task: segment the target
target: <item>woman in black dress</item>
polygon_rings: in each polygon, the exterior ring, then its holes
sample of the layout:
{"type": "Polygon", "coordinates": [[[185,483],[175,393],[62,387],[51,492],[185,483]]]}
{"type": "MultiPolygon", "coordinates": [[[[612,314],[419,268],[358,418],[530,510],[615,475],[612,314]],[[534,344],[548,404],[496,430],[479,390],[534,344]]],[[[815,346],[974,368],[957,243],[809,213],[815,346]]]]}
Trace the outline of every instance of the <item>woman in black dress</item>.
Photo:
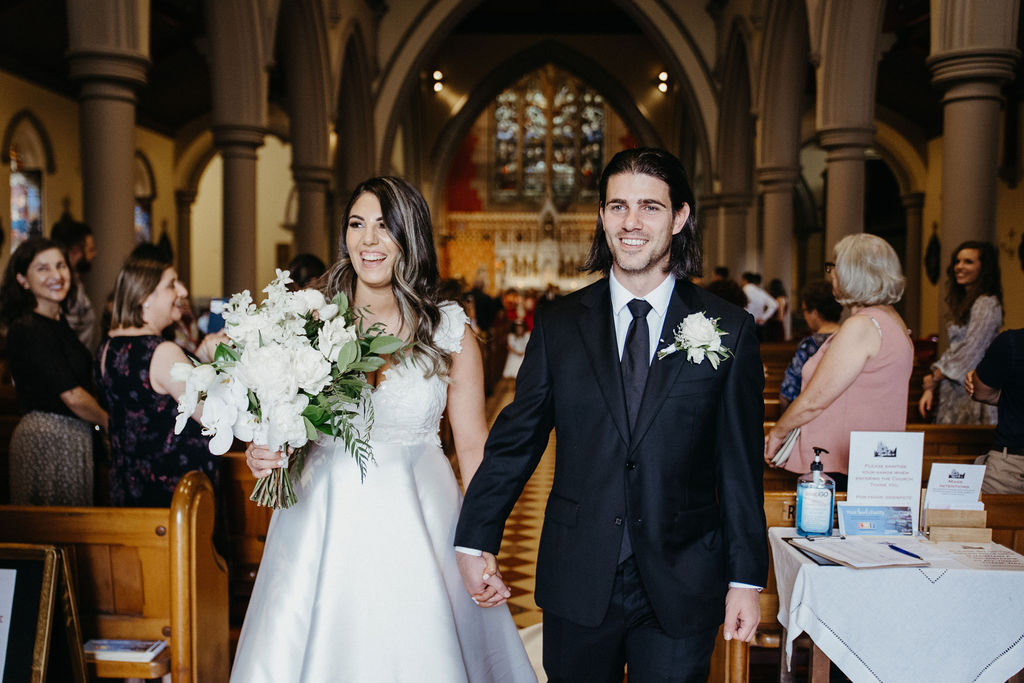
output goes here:
{"type": "MultiPolygon", "coordinates": [[[[207,439],[196,421],[188,420],[180,435],[174,433],[178,400],[186,386],[172,377],[171,369],[175,363],[191,363],[180,346],[160,335],[162,331],[180,319],[179,299],[188,295],[174,269],[165,263],[148,259],[129,259],[120,272],[115,286],[110,337],[100,346],[96,361],[97,381],[110,411],[110,435],[111,447],[110,492],[111,504],[118,506],[164,507],[169,505],[177,483],[184,474],[194,469],[204,472],[218,486],[218,459],[209,452],[207,439]]],[[[217,342],[224,337],[209,335],[199,347],[196,354],[208,361],[217,342]]]]}
{"type": "Polygon", "coordinates": [[[54,242],[35,236],[21,244],[12,255],[0,287],[0,317],[7,329],[7,347],[9,366],[15,385],[19,410],[23,416],[14,431],[10,444],[10,469],[11,503],[16,504],[89,506],[93,504],[93,427],[107,428],[107,415],[92,394],[91,355],[65,321],[64,316],[72,279],[65,256],[54,242]]]}

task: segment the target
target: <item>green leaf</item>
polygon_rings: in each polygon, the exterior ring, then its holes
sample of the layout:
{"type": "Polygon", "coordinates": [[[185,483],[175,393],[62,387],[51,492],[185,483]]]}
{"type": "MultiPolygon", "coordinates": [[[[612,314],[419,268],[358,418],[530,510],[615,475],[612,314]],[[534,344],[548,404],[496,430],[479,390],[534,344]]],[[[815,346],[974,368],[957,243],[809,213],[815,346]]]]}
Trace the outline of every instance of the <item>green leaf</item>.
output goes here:
{"type": "Polygon", "coordinates": [[[240,353],[232,347],[224,343],[219,343],[215,351],[215,361],[228,361],[237,362],[240,358],[240,353]]]}
{"type": "Polygon", "coordinates": [[[359,358],[360,354],[358,341],[353,340],[346,343],[341,349],[338,354],[337,361],[338,368],[347,369],[355,361],[359,358]]]}
{"type": "Polygon", "coordinates": [[[304,425],[305,425],[307,439],[314,441],[317,437],[317,431],[313,423],[303,414],[304,425]]]}
{"type": "Polygon", "coordinates": [[[384,364],[384,360],[377,358],[367,358],[360,361],[352,363],[348,367],[349,371],[364,372],[375,372],[380,366],[384,364]]]}
{"type": "Polygon", "coordinates": [[[321,425],[329,420],[331,414],[329,410],[317,404],[310,404],[303,410],[302,415],[305,418],[315,426],[321,425]]]}
{"type": "Polygon", "coordinates": [[[382,335],[372,339],[370,346],[370,352],[379,355],[389,355],[397,351],[405,345],[403,340],[391,335],[382,335]]]}

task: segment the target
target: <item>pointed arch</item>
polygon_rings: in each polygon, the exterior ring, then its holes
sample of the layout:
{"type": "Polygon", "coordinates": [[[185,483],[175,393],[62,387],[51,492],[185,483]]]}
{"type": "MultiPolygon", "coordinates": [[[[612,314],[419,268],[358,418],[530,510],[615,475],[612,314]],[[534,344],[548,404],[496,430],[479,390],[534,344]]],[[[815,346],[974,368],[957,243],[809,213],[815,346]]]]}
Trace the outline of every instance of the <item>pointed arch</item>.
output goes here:
{"type": "Polygon", "coordinates": [[[570,47],[556,41],[550,40],[541,42],[511,58],[495,69],[474,86],[469,97],[456,116],[450,119],[441,132],[430,154],[429,168],[434,172],[429,185],[431,207],[440,207],[449,168],[460,142],[471,128],[475,120],[503,89],[525,74],[551,63],[573,74],[599,91],[624,120],[627,125],[637,136],[638,144],[645,146],[662,146],[662,141],[656,130],[638,109],[626,89],[599,65],[570,47]]]}
{"type": "Polygon", "coordinates": [[[362,180],[376,172],[373,142],[375,138],[373,127],[370,60],[361,31],[356,27],[346,44],[339,83],[335,128],[337,135],[334,152],[333,169],[338,198],[343,201],[351,190],[362,180]]]}
{"type": "Polygon", "coordinates": [[[43,167],[48,174],[56,173],[56,165],[52,144],[44,126],[36,115],[30,109],[23,109],[12,116],[5,130],[0,151],[0,159],[5,165],[10,163],[10,149],[13,144],[22,144],[35,152],[40,158],[36,160],[38,167],[43,167]]]}
{"type": "Polygon", "coordinates": [[[724,62],[717,150],[714,174],[721,183],[721,193],[733,195],[751,195],[753,190],[754,144],[754,119],[752,113],[752,93],[748,52],[748,42],[737,20],[731,28],[724,62]]]}

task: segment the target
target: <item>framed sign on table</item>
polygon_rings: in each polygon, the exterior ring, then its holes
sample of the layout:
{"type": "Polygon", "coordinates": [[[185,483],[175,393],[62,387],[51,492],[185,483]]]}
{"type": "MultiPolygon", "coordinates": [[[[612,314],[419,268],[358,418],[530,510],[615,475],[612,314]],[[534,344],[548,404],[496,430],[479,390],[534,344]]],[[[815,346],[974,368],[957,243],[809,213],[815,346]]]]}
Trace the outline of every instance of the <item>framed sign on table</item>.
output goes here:
{"type": "Polygon", "coordinates": [[[55,546],[19,544],[0,544],[0,683],[43,683],[49,679],[86,683],[86,676],[76,598],[67,554],[55,546]]]}

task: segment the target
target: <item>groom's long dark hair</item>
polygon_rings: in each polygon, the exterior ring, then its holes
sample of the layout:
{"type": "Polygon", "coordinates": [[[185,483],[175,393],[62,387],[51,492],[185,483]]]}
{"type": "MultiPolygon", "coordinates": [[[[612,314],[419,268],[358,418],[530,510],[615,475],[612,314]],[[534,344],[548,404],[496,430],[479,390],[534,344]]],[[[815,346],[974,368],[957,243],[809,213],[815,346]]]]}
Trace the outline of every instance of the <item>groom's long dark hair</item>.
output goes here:
{"type": "MultiPolygon", "coordinates": [[[[686,203],[691,211],[682,230],[672,237],[668,270],[680,279],[701,274],[703,257],[701,236],[696,221],[696,203],[685,169],[679,159],[665,150],[656,148],[634,148],[617,153],[603,171],[599,186],[599,207],[604,208],[609,177],[625,173],[647,175],[661,180],[668,185],[673,214],[679,211],[686,203]]],[[[605,234],[603,223],[599,212],[591,248],[586,261],[580,269],[585,272],[602,272],[606,277],[611,270],[613,259],[605,234]]]]}

